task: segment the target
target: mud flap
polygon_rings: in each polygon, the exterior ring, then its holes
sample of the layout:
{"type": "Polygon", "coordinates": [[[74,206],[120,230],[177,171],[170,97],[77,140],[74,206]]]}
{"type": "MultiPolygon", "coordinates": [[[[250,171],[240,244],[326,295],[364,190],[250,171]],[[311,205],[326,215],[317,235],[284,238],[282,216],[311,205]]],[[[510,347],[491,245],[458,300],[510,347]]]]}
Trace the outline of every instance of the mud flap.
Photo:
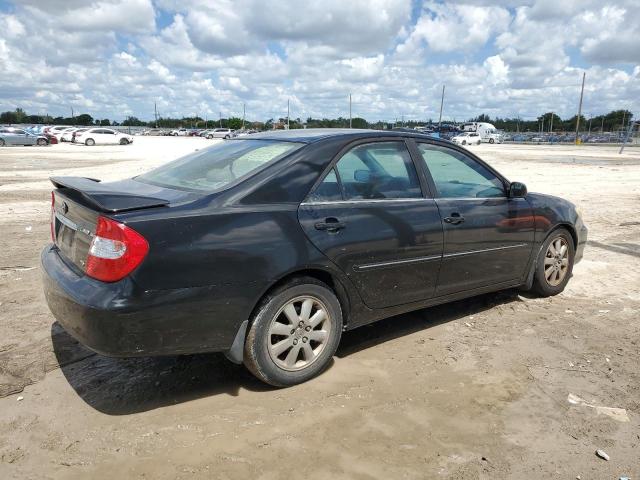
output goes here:
{"type": "Polygon", "coordinates": [[[233,363],[238,364],[243,364],[243,357],[244,345],[248,324],[248,320],[244,320],[240,326],[237,332],[231,347],[228,351],[224,352],[226,358],[233,363]]]}

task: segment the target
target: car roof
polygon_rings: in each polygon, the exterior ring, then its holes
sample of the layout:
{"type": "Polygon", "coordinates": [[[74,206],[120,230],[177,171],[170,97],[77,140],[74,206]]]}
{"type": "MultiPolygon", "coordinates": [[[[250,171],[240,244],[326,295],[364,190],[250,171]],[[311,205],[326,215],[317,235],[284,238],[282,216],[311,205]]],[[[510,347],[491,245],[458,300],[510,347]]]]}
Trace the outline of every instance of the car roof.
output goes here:
{"type": "Polygon", "coordinates": [[[338,137],[353,138],[386,137],[404,137],[409,136],[419,138],[425,138],[434,139],[431,136],[418,132],[360,129],[336,128],[320,128],[316,129],[275,130],[272,131],[262,132],[252,134],[250,138],[252,140],[256,139],[275,140],[306,143],[314,143],[326,139],[338,137]]]}

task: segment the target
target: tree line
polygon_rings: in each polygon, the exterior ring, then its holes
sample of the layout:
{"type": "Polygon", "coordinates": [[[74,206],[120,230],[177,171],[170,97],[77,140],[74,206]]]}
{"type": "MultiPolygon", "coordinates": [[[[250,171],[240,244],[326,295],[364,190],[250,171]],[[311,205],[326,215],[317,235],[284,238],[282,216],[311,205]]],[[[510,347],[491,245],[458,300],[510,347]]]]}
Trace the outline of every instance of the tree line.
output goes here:
{"type": "MultiPolygon", "coordinates": [[[[358,116],[352,119],[340,117],[333,119],[308,117],[305,122],[300,119],[272,118],[265,121],[246,121],[238,117],[223,118],[216,120],[207,120],[198,116],[177,118],[160,118],[150,121],[141,120],[131,115],[121,122],[95,118],[85,113],[68,117],[44,115],[29,115],[20,107],[13,111],[0,112],[0,124],[46,124],[92,126],[134,126],[165,129],[174,128],[225,128],[238,129],[242,128],[264,130],[283,128],[288,124],[290,129],[305,128],[362,128],[385,129],[401,126],[411,128],[425,126],[434,127],[438,124],[431,119],[424,121],[412,120],[400,123],[379,121],[370,122],[358,116]]],[[[493,118],[485,114],[469,119],[470,122],[484,122],[491,123],[501,130],[517,132],[538,131],[570,132],[576,129],[577,114],[565,120],[552,112],[547,112],[533,120],[525,120],[518,118],[493,118]]],[[[634,115],[628,110],[615,110],[606,114],[587,118],[582,114],[580,118],[580,130],[596,132],[605,131],[617,131],[628,127],[634,115]]]]}

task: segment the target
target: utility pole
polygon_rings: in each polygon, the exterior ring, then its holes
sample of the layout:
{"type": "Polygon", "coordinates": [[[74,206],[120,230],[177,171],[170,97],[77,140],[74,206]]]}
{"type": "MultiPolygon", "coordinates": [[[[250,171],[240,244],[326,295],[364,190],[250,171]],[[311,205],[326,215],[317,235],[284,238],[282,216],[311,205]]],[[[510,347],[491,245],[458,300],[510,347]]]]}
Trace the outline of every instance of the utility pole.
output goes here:
{"type": "Polygon", "coordinates": [[[288,98],[287,103],[287,130],[291,129],[290,128],[290,101],[288,98]]]}
{"type": "Polygon", "coordinates": [[[604,117],[606,116],[602,115],[601,131],[602,134],[604,131],[604,117]]]}
{"type": "Polygon", "coordinates": [[[551,119],[549,131],[551,134],[553,130],[553,124],[554,114],[555,113],[551,112],[551,119]]]}
{"type": "Polygon", "coordinates": [[[74,110],[72,106],[69,108],[71,108],[71,112],[72,124],[74,124],[75,123],[74,118],[74,110]]]}
{"type": "Polygon", "coordinates": [[[627,111],[623,110],[623,114],[622,127],[622,131],[624,131],[625,125],[626,116],[626,112],[627,111]]]}
{"type": "Polygon", "coordinates": [[[220,129],[222,127],[221,120],[221,112],[219,112],[219,125],[220,129]]]}
{"type": "Polygon", "coordinates": [[[591,130],[592,116],[590,113],[589,118],[590,116],[589,121],[588,133],[590,136],[591,130]]]}
{"type": "Polygon", "coordinates": [[[443,85],[442,91],[441,102],[439,118],[438,128],[439,134],[441,130],[441,125],[443,109],[444,96],[445,92],[445,85],[443,85]]]}
{"type": "Polygon", "coordinates": [[[579,108],[576,123],[576,133],[575,144],[577,145],[579,142],[579,127],[582,107],[583,99],[584,88],[586,72],[583,72],[583,76],[582,83],[580,99],[579,104],[579,108]]]}
{"type": "Polygon", "coordinates": [[[352,126],[352,96],[350,92],[349,97],[349,127],[351,130],[352,126]]]}
{"type": "Polygon", "coordinates": [[[158,119],[157,108],[157,104],[158,103],[154,102],[154,110],[155,124],[155,128],[159,127],[158,126],[158,119]]]}
{"type": "Polygon", "coordinates": [[[246,105],[247,104],[243,103],[243,112],[242,125],[242,129],[246,128],[245,127],[245,121],[246,109],[246,105]]]}

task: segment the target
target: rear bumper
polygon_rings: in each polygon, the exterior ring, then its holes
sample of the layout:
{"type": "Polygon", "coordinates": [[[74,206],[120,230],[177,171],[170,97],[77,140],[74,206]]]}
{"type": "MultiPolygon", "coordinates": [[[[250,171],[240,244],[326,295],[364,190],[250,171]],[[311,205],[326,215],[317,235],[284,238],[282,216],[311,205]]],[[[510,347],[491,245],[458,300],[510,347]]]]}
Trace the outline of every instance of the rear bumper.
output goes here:
{"type": "Polygon", "coordinates": [[[199,287],[151,292],[139,290],[130,278],[114,283],[104,283],[79,274],[64,261],[56,246],[48,245],[41,254],[43,288],[48,306],[56,319],[70,335],[87,347],[103,355],[122,357],[185,354],[228,350],[232,344],[237,330],[244,319],[231,319],[215,314],[220,305],[209,287],[199,287]]]}

